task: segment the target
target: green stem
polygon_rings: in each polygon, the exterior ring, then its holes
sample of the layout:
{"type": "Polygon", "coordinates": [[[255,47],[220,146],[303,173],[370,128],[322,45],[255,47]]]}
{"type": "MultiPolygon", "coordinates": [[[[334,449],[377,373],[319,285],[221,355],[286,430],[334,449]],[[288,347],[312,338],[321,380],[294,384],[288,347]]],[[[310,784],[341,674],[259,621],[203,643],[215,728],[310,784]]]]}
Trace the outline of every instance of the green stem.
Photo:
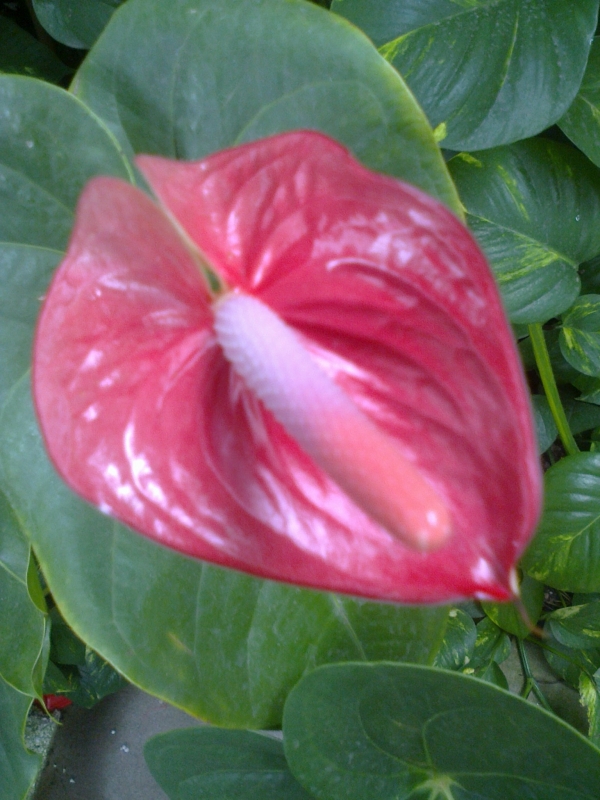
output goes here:
{"type": "Polygon", "coordinates": [[[561,399],[559,394],[541,324],[535,323],[528,326],[536,362],[547,399],[563,445],[568,455],[574,455],[580,452],[569,426],[561,399]]]}
{"type": "Polygon", "coordinates": [[[521,694],[525,699],[532,690],[539,703],[548,711],[553,712],[546,698],[540,688],[531,670],[528,657],[522,640],[517,638],[516,643],[523,673],[526,680],[521,694]]]}

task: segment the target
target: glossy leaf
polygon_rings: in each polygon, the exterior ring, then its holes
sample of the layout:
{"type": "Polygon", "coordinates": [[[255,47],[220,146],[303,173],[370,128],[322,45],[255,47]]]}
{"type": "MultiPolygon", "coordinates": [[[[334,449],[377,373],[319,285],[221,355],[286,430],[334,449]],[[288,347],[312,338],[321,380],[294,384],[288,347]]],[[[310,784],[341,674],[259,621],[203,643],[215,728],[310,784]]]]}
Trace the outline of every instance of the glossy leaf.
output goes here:
{"type": "Polygon", "coordinates": [[[212,728],[189,728],[170,732],[148,739],[144,749],[145,759],[155,779],[171,800],[197,800],[202,797],[218,800],[308,800],[314,798],[295,779],[288,767],[281,740],[248,731],[230,731],[212,728]]]}
{"type": "Polygon", "coordinates": [[[576,266],[600,252],[600,172],[580,153],[568,145],[544,139],[537,139],[473,155],[461,154],[451,160],[450,168],[467,212],[467,222],[488,257],[495,272],[509,317],[513,323],[544,322],[569,308],[579,294],[580,284],[576,266]]]}
{"type": "Polygon", "coordinates": [[[424,115],[403,82],[360,33],[339,18],[303,0],[159,0],[132,0],[117,13],[79,71],[73,87],[78,96],[112,127],[124,145],[138,153],[153,153],[184,159],[197,159],[224,148],[287,130],[306,128],[320,130],[345,144],[366,166],[413,182],[461,213],[456,193],[424,115]]]}
{"type": "Polygon", "coordinates": [[[545,501],[542,519],[535,537],[521,561],[522,568],[534,578],[558,589],[569,591],[590,592],[596,590],[600,584],[600,453],[583,453],[563,458],[545,473],[545,501]]]}
{"type": "MultiPolygon", "coordinates": [[[[439,602],[472,595],[501,599],[510,595],[510,573],[536,522],[539,499],[539,467],[523,375],[489,268],[466,230],[446,208],[409,186],[366,170],[335,142],[312,132],[276,136],[190,164],[146,157],[137,160],[148,182],[199,250],[195,257],[163,212],[138,191],[118,181],[97,180],[84,193],[68,255],[54,279],[38,326],[34,364],[34,394],[48,449],[64,479],[83,497],[146,535],[190,555],[264,577],[357,595],[406,602],[439,602]],[[384,503],[406,489],[388,449],[401,453],[427,494],[434,489],[450,519],[451,535],[426,555],[387,522],[406,510],[428,519],[432,501],[408,496],[382,520],[384,503]],[[236,342],[229,350],[215,320],[232,297],[263,308],[261,321],[245,328],[243,346],[274,320],[296,349],[265,377],[257,365],[270,348],[266,333],[247,357],[236,342]],[[337,469],[336,454],[359,424],[334,434],[352,413],[360,414],[384,442],[381,462],[371,456],[371,444],[349,450],[337,469]],[[231,295],[210,297],[194,258],[207,261],[231,295]],[[341,399],[319,401],[311,373],[290,393],[301,364],[341,399]],[[323,449],[305,449],[304,441],[315,441],[320,423],[326,425],[323,449]],[[377,499],[358,495],[369,480],[377,499]],[[338,481],[355,468],[349,484],[338,481]],[[241,354],[242,371],[230,351],[241,354]]],[[[421,537],[420,517],[413,535],[421,537]]]]}
{"type": "Polygon", "coordinates": [[[122,4],[123,0],[32,0],[34,10],[39,21],[49,34],[58,41],[72,48],[89,49],[94,43],[108,22],[117,7],[122,4]]]}
{"type": "Polygon", "coordinates": [[[546,397],[542,395],[532,395],[532,402],[539,452],[544,453],[553,443],[557,439],[558,432],[556,424],[546,397]]]}
{"type": "Polygon", "coordinates": [[[586,68],[578,93],[573,102],[564,115],[558,122],[561,129],[573,142],[595,165],[600,166],[600,38],[596,37],[592,43],[586,68]]]}
{"type": "Polygon", "coordinates": [[[31,704],[31,699],[7,684],[0,675],[0,795],[3,800],[24,800],[41,766],[41,756],[26,751],[23,736],[26,717],[31,704]]]}
{"type": "Polygon", "coordinates": [[[600,602],[597,601],[581,605],[575,605],[555,610],[546,618],[545,627],[559,643],[571,648],[590,649],[600,649],[600,602]]]}
{"type": "Polygon", "coordinates": [[[41,697],[41,682],[43,671],[42,654],[46,633],[46,616],[34,603],[29,593],[27,579],[31,555],[29,543],[24,539],[14,514],[1,490],[0,492],[0,676],[15,689],[27,695],[41,697]]]}
{"type": "Polygon", "coordinates": [[[588,376],[600,376],[600,295],[591,294],[579,297],[563,318],[559,342],[564,358],[576,369],[588,376]]]}
{"type": "Polygon", "coordinates": [[[422,0],[416,4],[399,0],[333,0],[332,10],[345,16],[364,30],[405,79],[447,148],[473,150],[495,147],[534,135],[552,124],[566,111],[579,89],[597,19],[598,4],[597,0],[577,0],[566,5],[562,0],[455,0],[422,0]]]}
{"type": "Polygon", "coordinates": [[[0,16],[0,73],[18,74],[42,79],[52,82],[58,82],[70,74],[71,70],[57,58],[51,50],[5,16],[0,16]]]}
{"type": "Polygon", "coordinates": [[[520,582],[520,590],[521,600],[527,616],[525,620],[519,609],[512,603],[481,603],[486,614],[492,622],[504,631],[520,638],[526,638],[531,632],[530,626],[536,624],[542,611],[544,596],[544,585],[525,574],[520,582]]]}
{"type": "Polygon", "coordinates": [[[300,590],[213,568],[183,557],[134,534],[76,498],[57,477],[46,458],[32,411],[28,384],[24,381],[13,393],[0,419],[0,436],[12,500],[33,543],[54,596],[68,622],[83,639],[137,685],[209,721],[229,726],[270,727],[280,724],[283,703],[288,692],[307,668],[331,660],[384,659],[429,662],[440,645],[448,613],[446,608],[414,608],[376,604],[300,590]]]}
{"type": "Polygon", "coordinates": [[[593,800],[600,792],[600,751],[575,730],[547,712],[504,690],[465,675],[430,668],[383,664],[347,664],[324,667],[306,675],[292,691],[286,703],[283,726],[285,751],[292,773],[314,796],[331,800],[377,800],[383,797],[423,796],[428,798],[494,800],[593,800]]]}

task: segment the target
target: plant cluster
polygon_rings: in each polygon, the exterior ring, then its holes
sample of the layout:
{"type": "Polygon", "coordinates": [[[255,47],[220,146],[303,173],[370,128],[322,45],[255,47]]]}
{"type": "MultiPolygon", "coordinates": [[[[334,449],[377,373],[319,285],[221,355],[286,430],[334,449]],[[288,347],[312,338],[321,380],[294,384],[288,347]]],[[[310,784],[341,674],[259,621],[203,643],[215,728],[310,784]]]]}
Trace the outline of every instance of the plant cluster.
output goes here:
{"type": "MultiPolygon", "coordinates": [[[[23,746],[22,731],[31,702],[52,691],[89,705],[126,679],[215,725],[171,733],[149,741],[145,754],[152,773],[172,800],[198,798],[374,798],[592,800],[600,795],[600,44],[595,36],[600,0],[334,0],[330,3],[278,0],[35,0],[0,4],[0,242],[0,797],[24,798],[40,764],[23,746]],[[546,497],[538,531],[518,564],[519,603],[500,603],[456,582],[443,594],[438,573],[420,577],[407,600],[461,597],[452,605],[397,605],[278,583],[195,560],[151,541],[81,499],[59,478],[48,457],[32,400],[30,375],[34,334],[42,300],[67,250],[79,196],[95,176],[122,188],[94,207],[99,222],[77,222],[92,235],[120,215],[124,196],[148,208],[149,183],[163,200],[148,154],[181,161],[206,159],[228,148],[297,129],[319,131],[343,144],[365,167],[419,187],[465,221],[492,267],[529,383],[546,497]],[[541,652],[555,675],[578,692],[588,720],[580,732],[555,713],[529,665],[534,648],[541,652]],[[511,693],[500,665],[514,652],[520,659],[525,682],[511,693]]],[[[482,472],[480,494],[494,498],[499,517],[530,518],[536,492],[523,490],[529,423],[519,411],[509,432],[480,407],[461,431],[461,450],[503,457],[507,472],[482,472]]],[[[41,323],[36,344],[36,379],[67,371],[80,330],[41,323]]],[[[508,366],[485,374],[520,408],[517,389],[506,390],[508,366]]],[[[523,521],[518,533],[495,544],[520,554],[529,532],[523,521]]],[[[448,381],[448,397],[462,408],[469,400],[459,381],[448,381]]],[[[41,417],[59,418],[62,398],[57,394],[41,417]]],[[[294,578],[280,571],[246,567],[255,575],[294,578]]],[[[502,338],[504,321],[493,316],[489,336],[502,338]]],[[[458,252],[464,243],[462,230],[448,239],[458,252]]],[[[148,249],[161,238],[148,222],[148,249]]],[[[190,230],[168,202],[164,204],[189,236],[190,230]]],[[[85,472],[75,460],[70,485],[85,472]]],[[[332,580],[311,584],[353,590],[332,580]]],[[[104,495],[82,492],[99,507],[104,495]]]]}

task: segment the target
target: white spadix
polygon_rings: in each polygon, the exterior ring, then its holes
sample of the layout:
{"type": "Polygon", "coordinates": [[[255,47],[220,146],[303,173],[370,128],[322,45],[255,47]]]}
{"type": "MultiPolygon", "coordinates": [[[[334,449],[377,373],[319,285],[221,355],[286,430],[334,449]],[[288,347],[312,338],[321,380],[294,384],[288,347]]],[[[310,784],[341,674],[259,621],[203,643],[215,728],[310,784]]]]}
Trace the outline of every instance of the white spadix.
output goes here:
{"type": "Polygon", "coordinates": [[[423,551],[435,549],[443,544],[451,532],[449,513],[445,502],[417,468],[404,455],[393,440],[367,417],[320,367],[302,344],[298,336],[266,305],[250,295],[231,292],[217,301],[213,308],[216,334],[225,356],[249,387],[300,446],[366,514],[409,547],[423,551]]]}

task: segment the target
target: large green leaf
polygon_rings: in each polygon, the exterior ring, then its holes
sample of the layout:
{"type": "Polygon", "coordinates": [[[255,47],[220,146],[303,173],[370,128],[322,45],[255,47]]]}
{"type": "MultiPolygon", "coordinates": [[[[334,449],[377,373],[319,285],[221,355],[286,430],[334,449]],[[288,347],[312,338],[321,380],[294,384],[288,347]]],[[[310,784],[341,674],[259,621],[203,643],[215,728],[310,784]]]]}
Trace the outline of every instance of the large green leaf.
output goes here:
{"type": "Polygon", "coordinates": [[[301,0],[130,0],[113,18],[75,77],[73,91],[110,125],[126,147],[142,152],[194,160],[223,148],[290,129],[307,128],[320,130],[347,145],[368,167],[406,179],[445,201],[460,214],[456,194],[426,119],[402,80],[361,34],[341,18],[301,0]]]}
{"type": "Polygon", "coordinates": [[[417,3],[404,0],[334,0],[331,9],[343,15],[363,29],[404,77],[427,114],[432,126],[438,127],[446,148],[471,150],[494,147],[534,135],[555,122],[569,107],[579,88],[596,24],[598,9],[598,0],[466,0],[422,0],[417,3]]]}
{"type": "Polygon", "coordinates": [[[9,396],[0,419],[0,442],[8,494],[37,553],[43,572],[64,616],[79,636],[137,685],[212,722],[228,726],[261,727],[278,726],[285,697],[304,671],[327,661],[387,659],[429,663],[440,645],[448,613],[446,608],[404,607],[356,600],[265,582],[183,557],[132,532],[80,501],[63,485],[46,458],[31,405],[28,382],[24,379],[9,396]]]}
{"type": "Polygon", "coordinates": [[[75,498],[56,476],[43,451],[30,400],[26,376],[32,333],[40,297],[67,238],[77,195],[88,178],[98,172],[128,175],[128,167],[108,133],[77,99],[48,85],[16,77],[0,79],[0,100],[5,110],[0,125],[0,160],[5,178],[0,187],[0,239],[6,240],[0,253],[4,284],[0,309],[0,340],[3,350],[0,386],[4,394],[11,392],[3,411],[0,444],[4,488],[21,527],[32,540],[48,583],[66,618],[82,638],[132,680],[192,712],[231,725],[278,725],[286,692],[306,669],[319,662],[340,658],[385,658],[429,661],[442,638],[448,612],[443,609],[411,609],[360,602],[268,584],[238,574],[209,568],[159,547],[121,527],[75,498]]]}
{"type": "Polygon", "coordinates": [[[592,43],[586,70],[576,98],[565,114],[558,123],[563,132],[583,151],[593,163],[600,167],[600,37],[596,37],[592,43]]]}
{"type": "Polygon", "coordinates": [[[24,745],[23,733],[27,714],[31,704],[31,698],[17,691],[6,683],[0,675],[0,797],[4,800],[23,800],[35,778],[41,765],[41,760],[40,756],[27,752],[24,745]]]}
{"type": "Polygon", "coordinates": [[[294,776],[315,796],[332,800],[379,800],[383,798],[422,798],[428,800],[595,800],[600,796],[600,751],[573,729],[554,716],[516,696],[477,679],[432,668],[381,664],[328,665],[305,676],[289,695],[284,712],[284,742],[287,759],[294,776]]]}
{"type": "Polygon", "coordinates": [[[569,308],[579,293],[580,283],[577,266],[600,252],[600,171],[571,146],[545,139],[535,139],[475,154],[460,154],[451,160],[450,169],[467,212],[467,222],[489,258],[497,278],[509,317],[515,323],[544,322],[569,308]]]}
{"type": "Polygon", "coordinates": [[[112,137],[99,121],[76,99],[63,90],[33,79],[11,76],[0,76],[0,243],[0,370],[0,407],[7,391],[29,368],[33,329],[42,297],[53,270],[60,258],[68,240],[77,198],[85,183],[96,173],[129,176],[128,168],[112,137]]]}
{"type": "Polygon", "coordinates": [[[36,15],[42,25],[51,36],[58,41],[73,48],[89,49],[99,36],[117,7],[121,4],[124,0],[32,0],[36,15]]]}
{"type": "Polygon", "coordinates": [[[582,453],[577,455],[564,457],[545,473],[545,501],[542,519],[536,535],[521,561],[523,569],[533,577],[554,587],[565,591],[586,592],[596,591],[600,585],[600,453],[582,453]]]}
{"type": "MultiPolygon", "coordinates": [[[[29,544],[24,538],[4,494],[0,490],[0,676],[14,688],[25,694],[41,697],[43,670],[43,651],[46,634],[46,616],[30,597],[28,586],[28,575],[31,557],[29,544]]],[[[36,580],[34,573],[29,580],[36,580]]]]}
{"type": "Polygon", "coordinates": [[[171,800],[197,800],[202,797],[215,800],[309,800],[313,797],[296,781],[290,771],[284,754],[283,741],[248,731],[228,731],[207,727],[178,730],[154,737],[145,744],[144,754],[152,775],[171,800]]]}
{"type": "Polygon", "coordinates": [[[8,73],[19,74],[42,79],[53,82],[58,82],[73,72],[55,56],[47,47],[6,17],[0,16],[0,73],[8,73]]]}

